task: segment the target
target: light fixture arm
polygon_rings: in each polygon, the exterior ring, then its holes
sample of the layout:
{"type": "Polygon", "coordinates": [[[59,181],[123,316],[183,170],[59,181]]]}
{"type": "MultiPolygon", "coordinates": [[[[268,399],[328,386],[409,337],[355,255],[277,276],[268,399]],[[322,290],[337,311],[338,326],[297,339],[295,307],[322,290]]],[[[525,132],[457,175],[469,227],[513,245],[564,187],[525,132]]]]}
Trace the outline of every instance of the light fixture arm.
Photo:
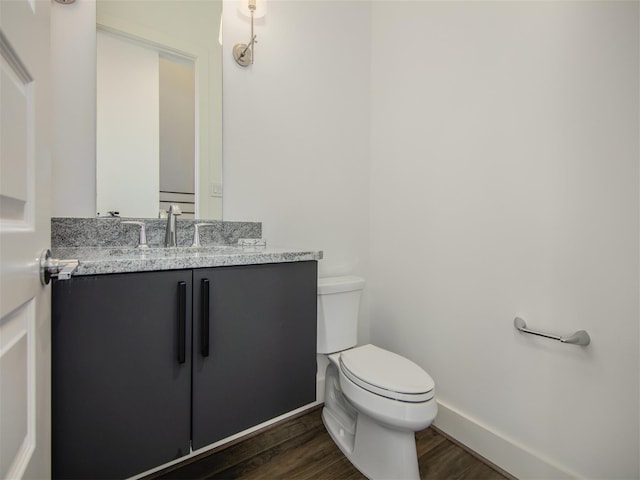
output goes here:
{"type": "Polygon", "coordinates": [[[254,32],[254,13],[256,8],[255,3],[249,2],[250,18],[250,41],[246,44],[236,44],[233,48],[233,54],[234,58],[239,65],[245,67],[254,63],[254,46],[257,41],[257,36],[254,32]]]}
{"type": "MultiPolygon", "coordinates": [[[[238,57],[243,58],[249,49],[253,50],[253,45],[256,41],[256,35],[253,35],[250,40],[249,44],[239,44],[244,46],[244,48],[238,57]]],[[[251,63],[253,63],[253,55],[251,55],[251,63]]]]}

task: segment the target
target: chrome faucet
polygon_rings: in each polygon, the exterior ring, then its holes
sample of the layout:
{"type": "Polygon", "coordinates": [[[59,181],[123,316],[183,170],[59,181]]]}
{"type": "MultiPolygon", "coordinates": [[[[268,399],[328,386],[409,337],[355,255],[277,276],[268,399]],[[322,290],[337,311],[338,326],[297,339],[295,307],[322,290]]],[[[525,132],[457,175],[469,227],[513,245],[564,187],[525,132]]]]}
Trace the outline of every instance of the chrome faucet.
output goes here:
{"type": "Polygon", "coordinates": [[[173,247],[177,246],[177,221],[176,216],[181,215],[181,211],[179,206],[175,204],[171,204],[168,211],[164,247],[173,247]]]}

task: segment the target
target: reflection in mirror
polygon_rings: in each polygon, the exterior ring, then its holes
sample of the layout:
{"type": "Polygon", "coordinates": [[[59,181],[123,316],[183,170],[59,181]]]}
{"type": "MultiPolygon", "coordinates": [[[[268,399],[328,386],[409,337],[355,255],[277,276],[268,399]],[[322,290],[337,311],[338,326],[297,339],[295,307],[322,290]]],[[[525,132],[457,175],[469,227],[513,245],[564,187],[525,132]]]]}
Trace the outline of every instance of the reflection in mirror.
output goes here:
{"type": "Polygon", "coordinates": [[[96,181],[98,215],[107,215],[110,210],[127,217],[158,217],[172,203],[179,204],[185,217],[222,219],[221,70],[221,47],[218,40],[222,0],[97,0],[97,122],[96,181]]]}

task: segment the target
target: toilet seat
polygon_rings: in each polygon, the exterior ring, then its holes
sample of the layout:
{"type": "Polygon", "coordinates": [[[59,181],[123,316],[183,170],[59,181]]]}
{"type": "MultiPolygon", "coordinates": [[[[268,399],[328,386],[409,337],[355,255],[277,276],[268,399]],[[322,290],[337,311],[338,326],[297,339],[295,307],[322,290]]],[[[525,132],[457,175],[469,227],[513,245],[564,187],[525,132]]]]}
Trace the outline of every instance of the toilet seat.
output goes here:
{"type": "Polygon", "coordinates": [[[361,388],[377,395],[399,401],[414,403],[425,402],[433,398],[434,394],[434,381],[423,369],[413,362],[399,355],[372,345],[365,345],[356,348],[341,352],[339,365],[343,373],[348,379],[361,388]]]}

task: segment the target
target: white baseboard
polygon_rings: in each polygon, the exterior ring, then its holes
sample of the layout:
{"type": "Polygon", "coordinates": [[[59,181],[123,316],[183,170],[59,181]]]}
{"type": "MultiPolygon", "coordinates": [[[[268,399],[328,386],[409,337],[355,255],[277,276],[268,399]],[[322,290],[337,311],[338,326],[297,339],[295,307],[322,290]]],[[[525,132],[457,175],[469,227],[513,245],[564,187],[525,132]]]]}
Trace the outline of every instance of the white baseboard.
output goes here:
{"type": "Polygon", "coordinates": [[[579,478],[579,475],[570,473],[565,469],[553,464],[553,462],[481,424],[473,419],[438,401],[438,413],[433,425],[444,433],[514,477],[522,480],[529,479],[543,479],[547,480],[579,478]]]}

